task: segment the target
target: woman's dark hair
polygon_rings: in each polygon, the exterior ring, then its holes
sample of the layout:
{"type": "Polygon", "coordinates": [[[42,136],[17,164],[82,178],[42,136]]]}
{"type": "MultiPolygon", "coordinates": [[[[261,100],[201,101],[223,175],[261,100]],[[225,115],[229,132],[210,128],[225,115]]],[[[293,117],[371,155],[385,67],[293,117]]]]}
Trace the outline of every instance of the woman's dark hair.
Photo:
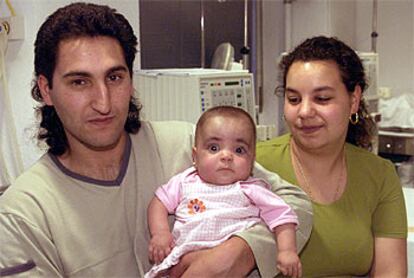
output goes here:
{"type": "MultiPolygon", "coordinates": [[[[49,152],[55,155],[61,155],[66,151],[68,144],[64,128],[53,106],[46,105],[43,100],[37,82],[40,75],[45,76],[48,81],[49,88],[53,88],[53,75],[57,61],[57,55],[59,44],[62,40],[80,37],[84,37],[107,36],[116,39],[121,45],[126,63],[131,77],[133,74],[133,64],[136,53],[137,39],[130,24],[124,16],[118,13],[113,9],[107,6],[87,3],[73,3],[57,10],[47,18],[38,31],[35,43],[34,72],[34,78],[31,91],[32,97],[42,105],[36,107],[36,112],[40,119],[40,125],[37,138],[46,142],[49,147],[49,152]]],[[[129,133],[137,133],[140,127],[139,112],[141,108],[136,99],[131,97],[128,116],[124,128],[129,133]]]]}
{"type": "MultiPolygon", "coordinates": [[[[320,60],[327,61],[332,61],[336,63],[339,69],[342,80],[349,94],[352,94],[357,86],[361,87],[362,94],[368,86],[363,65],[361,60],[355,51],[337,38],[321,36],[307,39],[295,48],[292,52],[283,57],[279,65],[281,72],[282,89],[286,89],[286,78],[291,65],[295,62],[300,61],[304,62],[309,61],[316,61],[320,60]]],[[[368,112],[363,98],[361,98],[360,105],[358,109],[359,121],[356,125],[349,123],[348,130],[346,138],[346,142],[368,149],[372,148],[372,137],[375,130],[375,124],[368,112]]]]}

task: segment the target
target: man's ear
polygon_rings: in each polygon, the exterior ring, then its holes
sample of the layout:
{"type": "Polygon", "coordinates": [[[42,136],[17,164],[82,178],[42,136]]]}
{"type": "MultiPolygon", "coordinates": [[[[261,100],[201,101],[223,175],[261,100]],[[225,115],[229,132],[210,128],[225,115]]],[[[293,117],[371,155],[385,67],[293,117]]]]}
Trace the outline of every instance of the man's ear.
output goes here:
{"type": "Polygon", "coordinates": [[[354,91],[351,95],[351,114],[357,113],[359,108],[362,95],[362,91],[360,86],[358,85],[356,85],[354,91]]]}
{"type": "Polygon", "coordinates": [[[53,101],[52,101],[50,93],[51,93],[51,89],[50,88],[48,79],[43,75],[39,75],[37,82],[42,98],[45,104],[51,106],[53,105],[53,101]]]}

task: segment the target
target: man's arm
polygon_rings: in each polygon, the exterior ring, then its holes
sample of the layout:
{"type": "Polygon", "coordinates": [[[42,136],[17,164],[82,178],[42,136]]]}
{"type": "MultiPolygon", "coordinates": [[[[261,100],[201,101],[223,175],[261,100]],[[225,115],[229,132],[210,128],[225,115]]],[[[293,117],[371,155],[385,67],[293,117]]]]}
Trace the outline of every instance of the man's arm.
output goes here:
{"type": "Polygon", "coordinates": [[[170,277],[213,277],[246,277],[254,269],[255,265],[254,257],[252,251],[244,240],[238,237],[233,237],[218,246],[213,248],[189,253],[182,257],[178,265],[174,266],[169,273],[170,277]]]}
{"type": "Polygon", "coordinates": [[[56,277],[63,277],[63,271],[59,262],[59,257],[57,251],[54,246],[52,241],[39,229],[32,224],[14,215],[10,214],[0,213],[0,244],[1,248],[0,257],[0,276],[16,275],[15,277],[37,277],[41,276],[56,277]]]}
{"type": "MultiPolygon", "coordinates": [[[[299,223],[296,232],[296,242],[298,253],[302,250],[310,236],[312,227],[313,220],[312,205],[307,195],[298,187],[293,185],[282,179],[276,174],[266,170],[256,162],[254,170],[254,177],[262,178],[268,181],[272,186],[272,191],[282,198],[288,205],[290,205],[297,215],[299,223]]],[[[262,277],[273,277],[280,271],[276,268],[275,259],[277,256],[277,249],[274,236],[265,225],[257,225],[239,234],[238,235],[246,241],[254,254],[256,265],[262,277]]]]}

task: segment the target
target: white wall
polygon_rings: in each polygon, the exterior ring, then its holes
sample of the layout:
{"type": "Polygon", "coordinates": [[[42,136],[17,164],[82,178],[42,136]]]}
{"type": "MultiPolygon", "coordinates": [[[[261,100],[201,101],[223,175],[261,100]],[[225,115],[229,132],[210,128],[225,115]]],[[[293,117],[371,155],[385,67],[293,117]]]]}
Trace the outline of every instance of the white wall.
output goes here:
{"type": "Polygon", "coordinates": [[[278,117],[280,112],[279,105],[279,99],[274,94],[277,83],[278,62],[280,55],[284,50],[284,7],[282,1],[263,1],[263,58],[263,110],[264,112],[259,115],[259,124],[269,125],[274,124],[278,126],[278,117]]]}
{"type": "MultiPolygon", "coordinates": [[[[33,138],[37,129],[35,123],[33,108],[37,103],[30,97],[31,82],[33,71],[34,50],[33,45],[37,31],[47,16],[58,8],[75,1],[63,0],[9,0],[12,4],[16,14],[24,16],[25,24],[25,39],[22,41],[13,41],[9,42],[6,60],[7,75],[12,104],[12,108],[14,116],[19,144],[23,155],[23,161],[26,168],[32,164],[43,152],[36,145],[37,140],[33,138]]],[[[134,29],[137,36],[139,35],[139,19],[138,0],[119,0],[115,1],[107,0],[95,0],[91,2],[109,5],[125,15],[134,29]]],[[[0,17],[9,16],[10,14],[4,1],[0,1],[0,17]]],[[[135,67],[139,68],[139,54],[136,60],[135,67]]]]}

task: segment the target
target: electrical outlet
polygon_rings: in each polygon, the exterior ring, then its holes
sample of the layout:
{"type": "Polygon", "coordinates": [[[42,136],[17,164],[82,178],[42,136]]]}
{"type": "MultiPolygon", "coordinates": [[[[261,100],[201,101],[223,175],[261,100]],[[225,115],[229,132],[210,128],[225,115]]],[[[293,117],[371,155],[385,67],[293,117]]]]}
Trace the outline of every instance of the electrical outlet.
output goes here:
{"type": "Polygon", "coordinates": [[[0,18],[0,22],[4,25],[8,25],[9,29],[8,38],[8,40],[23,40],[25,36],[25,32],[24,17],[22,16],[16,15],[18,16],[12,16],[8,17],[0,18]]]}

